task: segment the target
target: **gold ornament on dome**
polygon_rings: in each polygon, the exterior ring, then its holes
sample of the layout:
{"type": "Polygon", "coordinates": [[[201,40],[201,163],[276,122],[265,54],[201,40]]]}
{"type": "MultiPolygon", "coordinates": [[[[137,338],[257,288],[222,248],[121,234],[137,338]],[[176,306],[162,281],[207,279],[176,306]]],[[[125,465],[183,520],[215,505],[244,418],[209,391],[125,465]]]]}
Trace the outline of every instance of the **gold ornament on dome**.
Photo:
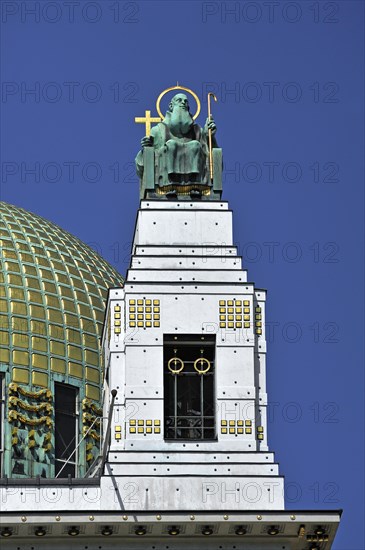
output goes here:
{"type": "Polygon", "coordinates": [[[34,419],[30,419],[30,418],[17,412],[13,410],[9,412],[8,417],[9,422],[13,422],[18,421],[24,424],[33,426],[37,426],[45,423],[48,427],[52,426],[54,424],[53,423],[52,419],[48,416],[43,416],[39,418],[34,419]]]}
{"type": "Polygon", "coordinates": [[[47,413],[47,414],[51,414],[53,412],[53,408],[51,404],[50,403],[46,403],[44,402],[38,405],[31,405],[14,396],[9,397],[9,404],[12,406],[19,407],[25,410],[33,412],[38,412],[44,410],[42,409],[46,409],[47,413]]]}
{"type": "Polygon", "coordinates": [[[13,382],[9,384],[9,391],[15,393],[19,393],[24,396],[27,397],[35,399],[40,399],[41,397],[45,397],[50,400],[52,399],[52,394],[51,390],[47,389],[43,389],[38,391],[30,391],[23,387],[13,382]]]}

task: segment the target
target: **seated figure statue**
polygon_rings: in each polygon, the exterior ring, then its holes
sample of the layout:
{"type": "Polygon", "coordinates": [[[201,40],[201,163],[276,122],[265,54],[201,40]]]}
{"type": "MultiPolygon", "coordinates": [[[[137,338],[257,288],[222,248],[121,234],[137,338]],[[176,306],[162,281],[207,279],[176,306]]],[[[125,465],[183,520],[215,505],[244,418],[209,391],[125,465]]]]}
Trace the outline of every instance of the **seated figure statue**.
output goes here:
{"type": "Polygon", "coordinates": [[[219,148],[215,138],[216,126],[212,118],[206,120],[204,128],[195,123],[190,111],[187,95],[180,93],[173,97],[163,120],[151,129],[151,135],[144,137],[141,141],[142,150],[136,156],[136,167],[137,173],[142,183],[144,175],[146,159],[144,148],[153,148],[154,154],[152,177],[154,181],[146,183],[147,193],[142,198],[155,196],[160,198],[162,194],[168,198],[178,198],[183,197],[200,198],[204,195],[212,195],[213,184],[210,177],[209,164],[209,155],[208,134],[211,129],[212,141],[212,148],[219,148]]]}

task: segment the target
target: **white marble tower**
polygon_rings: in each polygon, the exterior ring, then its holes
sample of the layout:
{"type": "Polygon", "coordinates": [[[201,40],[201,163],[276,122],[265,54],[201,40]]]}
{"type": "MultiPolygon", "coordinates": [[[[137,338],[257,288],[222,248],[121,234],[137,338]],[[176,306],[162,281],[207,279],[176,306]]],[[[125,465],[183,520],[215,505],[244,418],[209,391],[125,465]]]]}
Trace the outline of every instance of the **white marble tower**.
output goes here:
{"type": "Polygon", "coordinates": [[[133,255],[124,288],[111,290],[107,310],[107,329],[104,335],[106,381],[109,387],[118,389],[108,467],[113,468],[113,475],[132,482],[138,480],[138,492],[135,496],[134,505],[156,510],[178,508],[254,510],[280,510],[284,508],[283,480],[267,444],[266,391],[265,291],[256,289],[253,283],[247,281],[247,273],[233,243],[232,228],[232,214],[226,202],[152,201],[144,200],[138,213],[133,246],[133,255]],[[184,352],[184,341],[191,341],[193,348],[191,362],[210,352],[211,366],[206,374],[191,373],[190,385],[208,384],[203,397],[208,402],[203,411],[198,404],[193,410],[196,417],[176,418],[177,427],[166,413],[166,401],[171,400],[176,378],[178,389],[189,366],[173,360],[168,370],[166,354],[177,347],[176,356],[184,352]]]}

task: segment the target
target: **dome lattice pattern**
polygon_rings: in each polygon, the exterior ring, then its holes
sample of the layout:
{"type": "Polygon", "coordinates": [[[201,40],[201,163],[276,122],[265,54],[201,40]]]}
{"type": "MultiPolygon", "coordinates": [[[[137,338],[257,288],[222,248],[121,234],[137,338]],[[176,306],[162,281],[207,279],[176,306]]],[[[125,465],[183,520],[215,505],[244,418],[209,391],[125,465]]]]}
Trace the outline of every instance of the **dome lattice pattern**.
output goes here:
{"type": "Polygon", "coordinates": [[[99,339],[101,335],[104,312],[104,306],[108,288],[121,286],[123,278],[94,251],[78,239],[47,220],[6,203],[0,203],[0,234],[1,256],[0,291],[0,370],[10,372],[12,382],[39,387],[49,387],[51,376],[56,375],[58,379],[67,382],[71,378],[85,386],[85,397],[99,401],[101,379],[99,339]]]}

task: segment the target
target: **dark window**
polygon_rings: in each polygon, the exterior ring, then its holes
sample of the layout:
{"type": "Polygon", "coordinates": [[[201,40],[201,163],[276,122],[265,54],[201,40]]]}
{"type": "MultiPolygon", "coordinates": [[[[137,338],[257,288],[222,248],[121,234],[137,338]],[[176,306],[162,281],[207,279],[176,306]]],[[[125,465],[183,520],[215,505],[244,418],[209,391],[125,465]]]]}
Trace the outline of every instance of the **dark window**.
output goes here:
{"type": "Polygon", "coordinates": [[[65,478],[69,475],[76,478],[77,466],[77,452],[76,448],[77,444],[78,424],[78,411],[77,402],[78,390],[71,386],[60,384],[55,384],[55,474],[65,478]]]}
{"type": "Polygon", "coordinates": [[[164,335],[164,397],[165,419],[165,439],[172,440],[180,439],[193,440],[211,440],[216,438],[214,406],[215,336],[187,335],[164,335]]]}
{"type": "Polygon", "coordinates": [[[3,471],[4,449],[4,429],[5,407],[5,395],[4,376],[0,373],[0,477],[4,476],[3,475],[3,471]]]}

